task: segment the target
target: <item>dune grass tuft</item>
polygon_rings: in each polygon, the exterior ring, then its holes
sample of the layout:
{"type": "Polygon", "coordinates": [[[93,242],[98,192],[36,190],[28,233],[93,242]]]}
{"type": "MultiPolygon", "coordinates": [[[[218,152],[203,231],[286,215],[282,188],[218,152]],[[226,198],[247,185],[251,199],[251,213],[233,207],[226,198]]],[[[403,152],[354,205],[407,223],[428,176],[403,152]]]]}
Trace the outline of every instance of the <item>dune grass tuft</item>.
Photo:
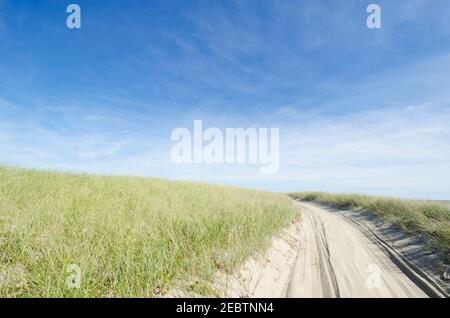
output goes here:
{"type": "Polygon", "coordinates": [[[442,202],[432,202],[409,200],[354,194],[335,194],[316,192],[306,192],[304,193],[294,193],[290,194],[291,198],[328,204],[343,208],[347,208],[366,209],[385,220],[400,227],[406,233],[425,235],[435,247],[444,253],[450,262],[450,205],[442,202]]]}
{"type": "Polygon", "coordinates": [[[0,297],[158,297],[175,288],[186,288],[198,294],[211,294],[210,285],[213,275],[219,270],[231,270],[243,262],[254,252],[264,250],[268,245],[272,236],[278,233],[292,221],[297,215],[289,197],[285,195],[218,186],[143,178],[78,175],[0,167],[0,297]],[[77,271],[73,268],[81,270],[80,288],[73,288],[77,271]]]}

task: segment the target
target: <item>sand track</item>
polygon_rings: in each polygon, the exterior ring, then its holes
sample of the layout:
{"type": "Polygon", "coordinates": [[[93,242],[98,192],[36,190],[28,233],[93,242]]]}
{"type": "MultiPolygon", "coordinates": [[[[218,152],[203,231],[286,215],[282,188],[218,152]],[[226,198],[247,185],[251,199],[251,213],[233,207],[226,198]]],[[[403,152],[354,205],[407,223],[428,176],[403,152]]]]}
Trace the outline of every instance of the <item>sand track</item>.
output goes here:
{"type": "Polygon", "coordinates": [[[427,297],[426,293],[402,271],[382,249],[382,247],[372,241],[352,223],[336,214],[332,213],[312,204],[297,202],[302,215],[301,230],[301,243],[287,290],[287,297],[427,297]]]}

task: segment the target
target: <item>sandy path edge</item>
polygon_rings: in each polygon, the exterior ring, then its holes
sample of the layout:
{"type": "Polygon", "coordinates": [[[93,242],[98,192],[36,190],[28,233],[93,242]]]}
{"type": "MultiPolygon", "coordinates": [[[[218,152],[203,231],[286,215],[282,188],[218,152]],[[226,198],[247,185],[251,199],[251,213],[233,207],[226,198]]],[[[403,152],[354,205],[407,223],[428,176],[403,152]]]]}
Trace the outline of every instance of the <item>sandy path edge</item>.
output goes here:
{"type": "Polygon", "coordinates": [[[273,238],[271,246],[265,254],[256,254],[249,259],[238,271],[231,275],[223,273],[218,273],[213,287],[218,291],[221,297],[242,298],[242,297],[259,298],[283,298],[286,296],[293,269],[297,258],[298,252],[301,247],[301,222],[298,220],[293,223],[278,236],[273,238]]]}

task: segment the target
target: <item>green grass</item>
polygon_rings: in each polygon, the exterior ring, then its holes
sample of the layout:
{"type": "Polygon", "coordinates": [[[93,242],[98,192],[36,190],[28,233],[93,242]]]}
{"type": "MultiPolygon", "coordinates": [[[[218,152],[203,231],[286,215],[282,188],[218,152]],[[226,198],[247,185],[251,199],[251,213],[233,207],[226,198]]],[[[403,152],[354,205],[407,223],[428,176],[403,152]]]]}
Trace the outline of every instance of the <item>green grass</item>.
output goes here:
{"type": "Polygon", "coordinates": [[[210,287],[214,274],[219,270],[229,271],[245,261],[254,251],[262,251],[268,247],[271,237],[279,232],[297,217],[289,196],[227,187],[141,178],[78,175],[0,167],[0,297],[154,297],[176,288],[187,288],[196,293],[207,294],[214,292],[210,287]],[[69,288],[66,282],[71,273],[67,270],[72,263],[81,268],[81,285],[79,289],[69,288]]]}
{"type": "Polygon", "coordinates": [[[315,192],[307,192],[305,193],[294,193],[290,194],[291,198],[328,204],[343,208],[353,208],[370,210],[374,214],[389,222],[398,226],[407,233],[424,235],[438,249],[450,260],[450,205],[445,203],[408,200],[353,194],[334,194],[315,192]]]}

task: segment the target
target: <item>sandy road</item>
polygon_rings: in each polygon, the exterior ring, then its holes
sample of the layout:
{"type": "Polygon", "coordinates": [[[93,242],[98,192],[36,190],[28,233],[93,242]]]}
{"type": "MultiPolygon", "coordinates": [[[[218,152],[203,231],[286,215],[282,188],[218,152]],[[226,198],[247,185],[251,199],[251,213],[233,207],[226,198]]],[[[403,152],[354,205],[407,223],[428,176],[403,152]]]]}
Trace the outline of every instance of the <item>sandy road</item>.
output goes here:
{"type": "Polygon", "coordinates": [[[291,276],[287,292],[287,297],[428,297],[425,293],[395,265],[393,261],[384,253],[382,249],[363,234],[354,224],[337,214],[330,212],[312,204],[297,202],[302,213],[301,246],[291,276]]]}

